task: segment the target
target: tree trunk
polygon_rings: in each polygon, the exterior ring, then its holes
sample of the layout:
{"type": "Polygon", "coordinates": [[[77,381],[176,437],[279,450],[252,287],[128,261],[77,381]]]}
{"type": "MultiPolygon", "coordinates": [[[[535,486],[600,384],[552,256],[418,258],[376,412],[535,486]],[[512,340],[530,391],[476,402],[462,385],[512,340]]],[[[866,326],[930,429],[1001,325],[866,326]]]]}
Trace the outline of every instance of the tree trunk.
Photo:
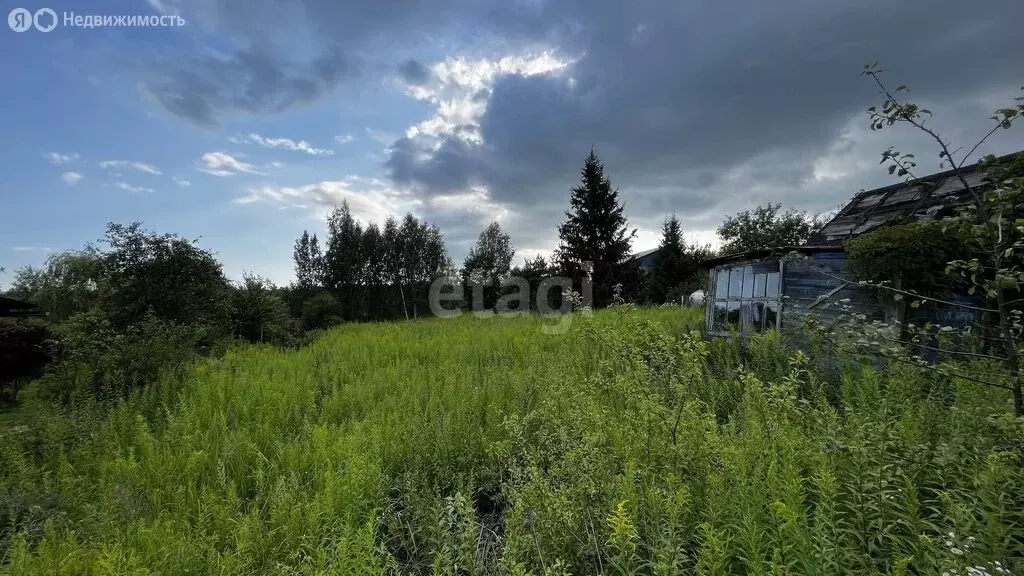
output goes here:
{"type": "Polygon", "coordinates": [[[407,321],[409,317],[405,299],[403,286],[401,282],[399,282],[399,287],[401,298],[404,315],[407,321]]]}
{"type": "Polygon", "coordinates": [[[1003,288],[997,288],[996,293],[997,305],[999,317],[999,327],[1005,354],[1007,358],[1007,370],[1012,389],[1015,416],[1024,416],[1024,397],[1022,397],[1019,358],[1015,342],[1010,327],[1010,312],[1006,306],[1003,288]]]}

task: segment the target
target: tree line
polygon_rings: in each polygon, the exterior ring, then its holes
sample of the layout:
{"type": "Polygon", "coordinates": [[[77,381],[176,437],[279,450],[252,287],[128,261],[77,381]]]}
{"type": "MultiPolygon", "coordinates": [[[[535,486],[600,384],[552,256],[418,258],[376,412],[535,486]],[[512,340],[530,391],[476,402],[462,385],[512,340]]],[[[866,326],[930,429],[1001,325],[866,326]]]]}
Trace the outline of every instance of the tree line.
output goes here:
{"type": "Polygon", "coordinates": [[[296,304],[298,314],[307,328],[325,327],[333,319],[348,321],[374,321],[418,317],[428,310],[428,288],[434,279],[451,273],[451,263],[440,228],[421,221],[409,213],[400,222],[391,216],[382,227],[370,222],[365,228],[353,217],[348,203],[344,202],[332,211],[328,219],[328,236],[322,246],[317,236],[306,231],[296,240],[293,252],[296,278],[290,300],[296,304]],[[310,307],[308,301],[314,301],[317,305],[310,307]]]}
{"type": "MultiPolygon", "coordinates": [[[[361,226],[345,202],[329,216],[327,238],[323,241],[307,230],[296,240],[294,249],[296,310],[306,325],[322,327],[333,321],[365,321],[416,317],[426,311],[429,286],[434,279],[448,275],[462,284],[460,307],[493,309],[500,297],[514,290],[501,284],[511,276],[526,278],[530,287],[529,307],[535,309],[540,280],[554,275],[569,278],[578,292],[585,280],[591,282],[594,307],[608,306],[617,292],[622,299],[650,305],[681,301],[685,295],[704,288],[708,277],[701,263],[718,253],[709,246],[687,241],[675,213],[665,221],[655,263],[651,270],[641,270],[631,252],[636,230],[630,228],[624,213],[625,207],[594,149],[584,160],[578,185],[570,189],[569,208],[558,228],[559,246],[549,260],[539,255],[513,268],[516,251],[509,236],[496,221],[485,226],[458,269],[452,265],[440,231],[408,214],[401,222],[389,217],[381,228],[376,222],[361,226]]],[[[802,212],[770,205],[727,218],[718,231],[725,251],[743,251],[762,246],[795,245],[806,241],[822,223],[802,212]]],[[[549,306],[557,306],[561,294],[547,294],[549,306]]]]}

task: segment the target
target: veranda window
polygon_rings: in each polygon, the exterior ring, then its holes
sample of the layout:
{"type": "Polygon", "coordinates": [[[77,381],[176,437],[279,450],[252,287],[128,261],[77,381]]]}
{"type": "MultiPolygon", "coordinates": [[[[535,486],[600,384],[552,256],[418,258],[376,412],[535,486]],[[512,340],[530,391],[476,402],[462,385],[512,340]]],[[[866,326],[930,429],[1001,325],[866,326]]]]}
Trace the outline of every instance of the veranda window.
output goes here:
{"type": "Polygon", "coordinates": [[[713,272],[713,305],[710,321],[710,331],[724,333],[736,330],[742,333],[760,332],[778,327],[780,306],[780,268],[778,260],[717,267],[713,272]]]}

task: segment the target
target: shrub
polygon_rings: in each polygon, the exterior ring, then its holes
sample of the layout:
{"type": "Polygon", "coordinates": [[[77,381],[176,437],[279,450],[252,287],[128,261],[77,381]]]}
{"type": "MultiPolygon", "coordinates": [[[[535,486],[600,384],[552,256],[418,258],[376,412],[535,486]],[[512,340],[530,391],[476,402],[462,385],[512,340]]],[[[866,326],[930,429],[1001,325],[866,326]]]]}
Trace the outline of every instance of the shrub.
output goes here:
{"type": "Polygon", "coordinates": [[[100,313],[93,311],[74,315],[57,329],[59,344],[59,364],[41,380],[42,395],[67,403],[83,393],[102,401],[115,400],[156,381],[165,372],[190,361],[204,342],[210,341],[203,328],[164,321],[149,315],[124,330],[118,330],[100,313]]]}
{"type": "Polygon", "coordinates": [[[341,323],[342,319],[340,306],[336,298],[328,292],[322,291],[311,296],[302,304],[300,322],[303,330],[325,329],[341,323]]]}
{"type": "Polygon", "coordinates": [[[287,305],[275,291],[269,280],[250,274],[244,276],[242,285],[233,290],[231,299],[232,309],[231,317],[234,335],[252,343],[261,342],[284,344],[291,339],[287,305]]]}
{"type": "Polygon", "coordinates": [[[916,291],[922,294],[935,294],[966,287],[965,283],[959,282],[952,276],[945,273],[948,263],[955,260],[970,260],[978,254],[977,244],[963,228],[943,221],[924,221],[883,227],[875,231],[847,240],[844,244],[849,256],[847,265],[855,278],[876,283],[900,279],[902,289],[916,291]]]}

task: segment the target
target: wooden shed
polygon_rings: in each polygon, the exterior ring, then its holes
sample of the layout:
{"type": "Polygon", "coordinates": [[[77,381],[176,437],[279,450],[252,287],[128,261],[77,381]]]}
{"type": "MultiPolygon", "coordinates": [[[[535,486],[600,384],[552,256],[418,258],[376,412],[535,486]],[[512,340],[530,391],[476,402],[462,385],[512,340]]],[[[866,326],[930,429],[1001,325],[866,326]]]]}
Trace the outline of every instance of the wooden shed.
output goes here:
{"type": "Polygon", "coordinates": [[[0,296],[0,317],[14,317],[37,316],[44,315],[44,312],[36,305],[18,300],[0,296]]]}
{"type": "MultiPolygon", "coordinates": [[[[776,247],[719,256],[706,262],[710,269],[705,328],[709,335],[747,334],[775,328],[788,335],[798,330],[807,314],[815,314],[826,318],[839,313],[836,307],[823,305],[830,300],[850,299],[846,304],[868,317],[889,322],[906,318],[909,310],[890,304],[883,304],[873,289],[863,287],[851,277],[846,269],[847,254],[842,244],[848,239],[899,222],[941,219],[955,214],[957,208],[969,204],[971,198],[961,179],[966,180],[975,191],[983,193],[987,187],[984,176],[977,164],[961,168],[959,177],[954,171],[944,172],[858,194],[805,245],[776,247]]],[[[938,320],[947,324],[982,323],[978,313],[958,307],[933,306],[912,312],[914,320],[938,320]]],[[[951,299],[980,304],[978,299],[964,295],[952,295],[951,299]]],[[[999,159],[1007,160],[1021,153],[1016,153],[999,159]]]]}

